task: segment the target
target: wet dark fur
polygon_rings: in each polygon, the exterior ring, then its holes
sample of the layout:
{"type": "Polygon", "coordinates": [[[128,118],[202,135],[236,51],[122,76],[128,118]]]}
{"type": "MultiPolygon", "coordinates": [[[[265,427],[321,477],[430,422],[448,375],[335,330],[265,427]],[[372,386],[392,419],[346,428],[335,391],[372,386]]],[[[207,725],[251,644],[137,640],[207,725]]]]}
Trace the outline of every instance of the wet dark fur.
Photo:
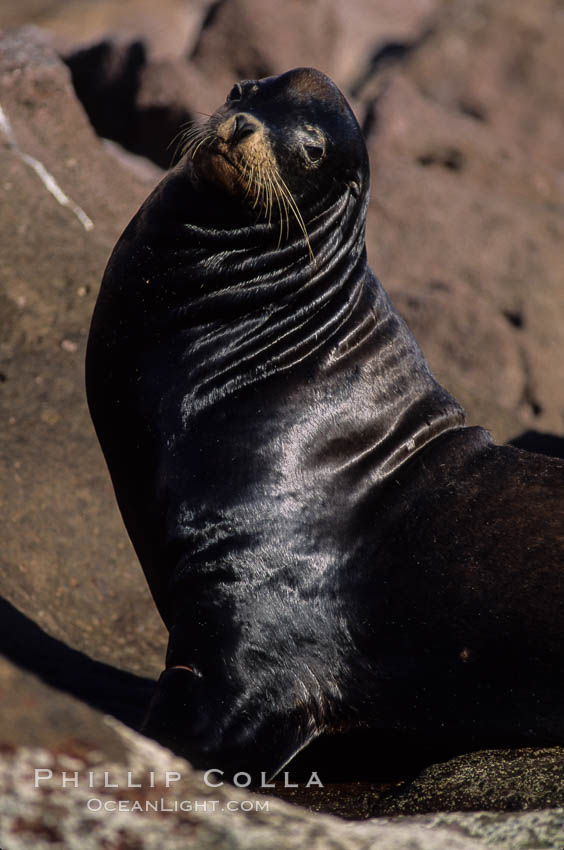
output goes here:
{"type": "Polygon", "coordinates": [[[416,343],[366,263],[364,229],[368,192],[368,160],[359,127],[339,91],[321,73],[303,69],[240,87],[222,109],[225,117],[243,112],[259,121],[306,224],[315,261],[311,261],[302,231],[293,218],[282,244],[275,206],[271,222],[249,197],[209,177],[214,145],[202,148],[202,165],[185,157],[147,200],[121,237],[108,264],[92,323],[87,360],[88,401],[123,516],[170,636],[167,663],[145,729],[200,766],[273,774],[319,733],[363,726],[451,736],[469,747],[482,740],[564,742],[564,462],[494,445],[484,429],[463,427],[463,412],[431,375],[416,343]],[[309,163],[303,152],[303,125],[322,127],[327,146],[321,163],[309,163]]]}

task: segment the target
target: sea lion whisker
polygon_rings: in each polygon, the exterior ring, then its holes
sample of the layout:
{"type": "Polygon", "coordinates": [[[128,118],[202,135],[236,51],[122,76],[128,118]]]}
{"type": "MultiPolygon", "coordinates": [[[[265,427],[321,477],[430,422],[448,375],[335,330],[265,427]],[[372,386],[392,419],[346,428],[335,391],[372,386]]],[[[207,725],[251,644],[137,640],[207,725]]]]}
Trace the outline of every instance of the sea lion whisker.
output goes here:
{"type": "MultiPolygon", "coordinates": [[[[279,214],[279,234],[277,248],[280,248],[282,243],[284,228],[284,215],[286,218],[286,226],[287,228],[288,216],[287,205],[279,185],[274,175],[271,179],[271,185],[273,197],[277,203],[279,214]]],[[[288,227],[287,229],[287,236],[288,234],[288,227]]]]}
{"type": "Polygon", "coordinates": [[[266,210],[267,202],[267,195],[265,173],[261,165],[260,178],[260,203],[265,211],[266,210]]]}
{"type": "Polygon", "coordinates": [[[287,200],[279,185],[278,184],[278,189],[280,193],[280,196],[284,206],[286,221],[286,239],[289,240],[290,222],[290,212],[287,200]]]}
{"type": "Polygon", "coordinates": [[[267,207],[268,220],[268,224],[271,224],[273,203],[272,178],[267,173],[266,177],[267,199],[268,206],[267,207]]]}
{"type": "Polygon", "coordinates": [[[167,147],[168,151],[176,141],[176,143],[171,160],[173,162],[178,159],[179,151],[181,156],[185,154],[188,141],[196,135],[202,132],[204,128],[193,120],[183,123],[180,129],[171,140],[167,147]]]}
{"type": "Polygon", "coordinates": [[[199,134],[194,134],[182,140],[182,150],[181,148],[182,155],[189,155],[197,142],[202,138],[202,133],[197,133],[199,134]]]}
{"type": "Polygon", "coordinates": [[[202,128],[190,136],[187,140],[187,147],[193,147],[201,140],[211,137],[212,134],[204,128],[202,128]]]}
{"type": "Polygon", "coordinates": [[[265,175],[267,192],[268,206],[268,221],[270,225],[271,220],[273,205],[273,197],[272,178],[271,173],[267,170],[265,175]]]}
{"type": "Polygon", "coordinates": [[[290,191],[282,177],[278,174],[277,176],[281,190],[285,195],[289,205],[303,233],[307,246],[309,255],[312,262],[315,266],[315,257],[310,242],[306,226],[298,206],[290,191]]]}
{"type": "Polygon", "coordinates": [[[249,174],[246,192],[244,197],[247,198],[250,194],[254,184],[254,179],[255,167],[251,162],[249,170],[249,174]]]}
{"type": "Polygon", "coordinates": [[[274,191],[276,200],[278,206],[279,214],[279,234],[277,246],[277,250],[281,246],[282,242],[283,230],[283,216],[281,202],[281,197],[279,189],[277,185],[273,182],[274,191]]]}
{"type": "Polygon", "coordinates": [[[253,192],[253,201],[252,208],[253,210],[259,207],[264,207],[264,180],[262,167],[260,163],[253,163],[252,182],[250,188],[253,192]]]}
{"type": "Polygon", "coordinates": [[[260,202],[261,192],[261,168],[260,164],[257,164],[257,172],[254,178],[254,182],[255,196],[253,206],[252,208],[255,209],[260,202]]]}
{"type": "Polygon", "coordinates": [[[195,149],[201,141],[202,142],[213,139],[215,134],[213,130],[207,125],[200,126],[196,125],[187,131],[184,137],[182,153],[184,155],[191,155],[193,159],[195,149]]]}
{"type": "Polygon", "coordinates": [[[246,167],[245,173],[246,187],[244,198],[248,198],[252,191],[254,187],[255,179],[255,165],[251,162],[249,162],[246,167]]]}
{"type": "Polygon", "coordinates": [[[213,137],[213,134],[209,134],[202,139],[201,139],[197,145],[196,145],[191,154],[191,158],[194,159],[197,152],[200,148],[200,147],[208,142],[212,141],[213,137]]]}
{"type": "Polygon", "coordinates": [[[265,171],[264,176],[263,190],[264,198],[263,206],[264,204],[264,210],[265,220],[269,221],[269,201],[268,180],[268,176],[265,171]]]}
{"type": "Polygon", "coordinates": [[[285,223],[286,230],[286,239],[289,239],[289,208],[287,200],[278,180],[276,175],[274,175],[273,179],[276,196],[280,211],[281,223],[282,230],[285,223]],[[280,205],[282,205],[282,209],[280,209],[280,205]]]}
{"type": "Polygon", "coordinates": [[[191,120],[181,125],[179,130],[171,140],[167,146],[167,150],[173,145],[176,140],[180,138],[185,139],[188,134],[196,130],[200,131],[203,127],[193,120],[191,120]]]}
{"type": "Polygon", "coordinates": [[[201,125],[194,123],[192,125],[180,132],[177,136],[181,135],[183,143],[186,144],[193,139],[205,133],[207,129],[205,125],[201,125]]]}
{"type": "Polygon", "coordinates": [[[248,188],[248,177],[250,166],[248,162],[244,162],[242,169],[238,171],[238,180],[242,185],[247,187],[247,188],[243,197],[245,198],[247,194],[248,188]]]}
{"type": "Polygon", "coordinates": [[[269,225],[271,224],[272,214],[272,196],[271,179],[267,172],[265,176],[267,208],[266,213],[267,220],[269,225]]]}

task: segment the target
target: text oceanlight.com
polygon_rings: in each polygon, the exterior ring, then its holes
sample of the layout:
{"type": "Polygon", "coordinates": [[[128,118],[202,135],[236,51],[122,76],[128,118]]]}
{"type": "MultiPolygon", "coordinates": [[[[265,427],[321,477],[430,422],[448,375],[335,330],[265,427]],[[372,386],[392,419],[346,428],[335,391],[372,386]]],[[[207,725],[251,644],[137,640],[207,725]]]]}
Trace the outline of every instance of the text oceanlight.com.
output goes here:
{"type": "Polygon", "coordinates": [[[240,811],[245,812],[254,811],[269,812],[270,801],[266,800],[261,801],[243,800],[244,801],[194,800],[170,801],[163,798],[156,800],[134,801],[109,799],[105,800],[93,797],[89,799],[86,804],[87,809],[92,812],[147,812],[151,811],[160,812],[196,812],[204,813],[235,812],[240,811]]]}

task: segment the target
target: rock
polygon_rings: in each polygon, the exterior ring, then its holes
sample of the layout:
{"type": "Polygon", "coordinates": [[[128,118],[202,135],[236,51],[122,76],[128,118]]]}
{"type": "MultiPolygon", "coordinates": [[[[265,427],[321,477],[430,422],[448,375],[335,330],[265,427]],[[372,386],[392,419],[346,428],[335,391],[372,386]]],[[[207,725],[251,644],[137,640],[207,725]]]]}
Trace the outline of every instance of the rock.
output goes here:
{"type": "MultiPolygon", "coordinates": [[[[0,644],[11,665],[8,670],[1,669],[2,728],[0,732],[0,741],[30,745],[52,743],[62,731],[63,739],[76,736],[91,714],[84,714],[87,705],[114,716],[133,728],[139,728],[144,720],[155,683],[153,679],[136,676],[114,666],[94,660],[86,654],[70,647],[64,642],[51,637],[35,623],[5,600],[0,600],[0,644]],[[59,692],[71,694],[76,698],[72,700],[59,692]]],[[[91,736],[92,744],[99,738],[91,736]]]]}
{"type": "Polygon", "coordinates": [[[109,477],[90,422],[83,387],[83,359],[90,318],[105,263],[117,238],[149,189],[105,150],[94,134],[74,94],[67,68],[32,30],[24,30],[3,36],[0,43],[0,102],[3,109],[0,142],[3,205],[0,210],[2,283],[0,297],[2,426],[0,430],[1,506],[4,524],[0,593],[49,632],[98,659],[145,674],[157,674],[162,662],[166,637],[118,514],[109,477]]]}
{"type": "Polygon", "coordinates": [[[193,65],[201,76],[203,88],[216,106],[220,105],[235,81],[244,78],[253,79],[280,73],[296,66],[314,66],[331,73],[331,59],[339,39],[338,18],[333,0],[311,0],[306,5],[300,0],[288,0],[282,5],[275,0],[226,0],[213,6],[204,24],[190,58],[193,65]]]}
{"type": "MultiPolygon", "coordinates": [[[[183,56],[156,52],[148,31],[108,29],[99,40],[77,38],[64,49],[65,59],[71,69],[77,93],[98,133],[118,142],[131,151],[149,157],[162,167],[170,167],[175,149],[171,142],[186,124],[202,113],[207,114],[221,104],[235,80],[279,73],[293,66],[307,64],[322,67],[346,90],[357,78],[367,74],[373,52],[391,39],[418,38],[438,0],[406,0],[401,9],[388,0],[375,9],[370,0],[359,0],[345,10],[336,0],[318,0],[305,6],[298,0],[281,7],[275,0],[259,3],[254,0],[226,0],[211,5],[202,20],[192,48],[186,49],[183,56]],[[371,26],[366,28],[366,16],[370,14],[371,26]],[[134,31],[140,32],[136,39],[132,38],[134,31]]],[[[49,26],[60,25],[65,16],[62,12],[49,26]]],[[[140,13],[142,22],[146,11],[141,2],[140,13]]]]}
{"type": "Polygon", "coordinates": [[[557,809],[514,814],[504,814],[488,812],[441,814],[433,816],[395,819],[393,823],[399,823],[425,826],[431,829],[442,826],[455,827],[458,833],[484,842],[486,846],[502,850],[536,850],[542,848],[546,850],[561,850],[564,831],[564,809],[557,809]]]}
{"type": "Polygon", "coordinates": [[[470,422],[488,426],[500,442],[529,427],[557,432],[564,430],[564,390],[555,365],[564,347],[564,306],[559,258],[564,230],[564,212],[559,175],[543,163],[533,162],[517,147],[498,140],[490,128],[458,112],[452,112],[424,97],[400,71],[395,72],[377,97],[369,143],[372,165],[372,199],[368,225],[368,249],[370,262],[410,324],[435,374],[466,407],[470,422]]]}
{"type": "Polygon", "coordinates": [[[439,0],[403,0],[401,5],[393,0],[383,0],[376,4],[369,0],[355,0],[345,6],[338,0],[311,0],[307,4],[294,0],[281,6],[274,0],[225,0],[211,6],[190,58],[194,66],[202,75],[203,88],[221,98],[235,80],[277,74],[294,67],[311,65],[319,68],[331,76],[340,87],[349,93],[358,83],[358,79],[367,75],[373,55],[388,43],[417,41],[428,28],[441,4],[439,0]]]}
{"type": "MultiPolygon", "coordinates": [[[[69,756],[85,755],[93,763],[102,761],[124,763],[127,750],[122,738],[105,720],[102,714],[90,708],[82,702],[43,683],[36,676],[23,671],[0,656],[0,709],[2,713],[2,727],[0,733],[0,753],[7,751],[13,753],[19,748],[45,748],[55,753],[63,753],[69,756]]],[[[0,844],[4,848],[7,844],[0,844]]]]}
{"type": "Polygon", "coordinates": [[[455,0],[444,5],[435,22],[434,30],[429,39],[410,57],[407,72],[422,92],[450,110],[458,110],[491,127],[500,141],[520,145],[528,156],[545,162],[558,169],[564,168],[564,147],[561,142],[564,129],[564,93],[561,86],[550,84],[560,75],[562,42],[564,37],[564,17],[560,0],[539,0],[533,5],[524,0],[455,0]]]}
{"type": "Polygon", "coordinates": [[[486,813],[375,820],[354,824],[287,805],[272,797],[250,793],[244,788],[236,788],[217,773],[206,777],[179,758],[78,701],[45,685],[0,659],[0,706],[4,720],[0,734],[0,846],[13,850],[55,848],[82,850],[104,846],[140,850],[219,847],[246,850],[333,848],[337,850],[406,850],[475,850],[491,844],[512,848],[540,846],[556,849],[563,810],[509,816],[486,813]],[[531,835],[545,842],[533,845],[531,835]]]}
{"type": "Polygon", "coordinates": [[[65,59],[71,70],[76,91],[98,134],[116,141],[132,152],[147,156],[162,167],[169,167],[174,159],[174,140],[185,126],[201,113],[209,114],[222,103],[233,84],[237,79],[269,76],[300,64],[322,66],[334,52],[338,40],[337,15],[334,0],[314,0],[305,6],[300,0],[291,0],[282,6],[275,0],[259,3],[254,0],[227,0],[212,4],[203,21],[193,49],[187,50],[185,57],[155,59],[149,55],[149,40],[106,35],[102,40],[65,53],[65,59]]]}
{"type": "MultiPolygon", "coordinates": [[[[461,836],[456,828],[439,829],[410,825],[376,823],[350,824],[329,816],[316,815],[265,796],[259,797],[225,783],[216,788],[206,784],[202,774],[192,770],[187,763],[114,721],[109,729],[120,736],[127,751],[122,760],[108,759],[106,753],[89,749],[37,747],[5,748],[0,756],[0,839],[2,846],[14,850],[63,847],[67,850],[89,850],[103,846],[135,850],[222,848],[226,850],[327,850],[406,850],[479,850],[483,843],[461,836]],[[64,770],[67,784],[62,787],[64,770]]],[[[208,781],[220,781],[216,773],[208,781]]]]}
{"type": "Polygon", "coordinates": [[[137,179],[147,187],[147,195],[163,177],[164,171],[144,156],[137,155],[130,152],[114,141],[107,139],[101,139],[106,150],[131,172],[134,174],[137,179]]]}
{"type": "Polygon", "coordinates": [[[559,747],[541,749],[489,750],[462,755],[443,763],[433,765],[424,770],[415,780],[399,791],[383,797],[374,808],[373,814],[389,815],[490,810],[495,811],[514,811],[564,807],[564,749],[559,747]]]}
{"type": "Polygon", "coordinates": [[[142,40],[146,45],[153,60],[181,58],[192,47],[200,29],[203,17],[213,0],[162,0],[158,3],[148,0],[98,0],[94,3],[86,0],[22,0],[16,4],[4,3],[0,12],[0,29],[14,28],[27,24],[33,24],[43,29],[49,37],[50,44],[59,52],[66,53],[70,50],[91,45],[109,38],[120,40],[142,40]]]}
{"type": "Polygon", "coordinates": [[[131,150],[135,150],[136,136],[136,99],[140,84],[140,78],[147,61],[146,46],[141,40],[123,42],[113,39],[107,39],[80,49],[64,58],[71,72],[74,89],[91,122],[97,135],[118,141],[131,150]]]}
{"type": "Polygon", "coordinates": [[[145,42],[106,38],[102,41],[65,55],[65,60],[71,71],[74,88],[97,134],[107,139],[113,140],[132,153],[147,157],[162,168],[170,168],[175,158],[174,139],[193,117],[189,105],[193,82],[189,67],[186,62],[165,60],[149,61],[145,42]]]}
{"type": "Polygon", "coordinates": [[[381,0],[376,4],[371,0],[356,0],[352,3],[344,4],[336,0],[337,13],[339,22],[339,37],[335,51],[330,58],[335,78],[347,92],[354,93],[362,86],[363,82],[371,76],[374,57],[390,46],[406,46],[418,42],[432,24],[441,5],[440,0],[404,0],[400,3],[395,0],[381,0]]]}
{"type": "Polygon", "coordinates": [[[0,10],[0,30],[16,28],[25,24],[34,23],[51,14],[57,14],[61,8],[68,4],[68,0],[21,0],[21,2],[14,4],[4,4],[0,10]]]}

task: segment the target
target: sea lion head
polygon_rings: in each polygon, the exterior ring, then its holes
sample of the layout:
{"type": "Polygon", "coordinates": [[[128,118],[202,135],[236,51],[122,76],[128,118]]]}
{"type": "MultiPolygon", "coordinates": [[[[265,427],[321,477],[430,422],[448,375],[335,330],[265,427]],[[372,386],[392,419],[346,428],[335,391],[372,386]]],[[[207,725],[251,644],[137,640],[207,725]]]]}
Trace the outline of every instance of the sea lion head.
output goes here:
{"type": "Polygon", "coordinates": [[[348,191],[356,198],[367,195],[369,181],[368,158],[362,132],[346,99],[334,83],[323,72],[310,68],[298,68],[280,75],[257,80],[245,80],[235,83],[222,106],[214,113],[203,127],[195,129],[187,138],[186,152],[193,160],[196,173],[269,217],[287,218],[314,209],[320,198],[327,199],[329,193],[348,191]]]}

